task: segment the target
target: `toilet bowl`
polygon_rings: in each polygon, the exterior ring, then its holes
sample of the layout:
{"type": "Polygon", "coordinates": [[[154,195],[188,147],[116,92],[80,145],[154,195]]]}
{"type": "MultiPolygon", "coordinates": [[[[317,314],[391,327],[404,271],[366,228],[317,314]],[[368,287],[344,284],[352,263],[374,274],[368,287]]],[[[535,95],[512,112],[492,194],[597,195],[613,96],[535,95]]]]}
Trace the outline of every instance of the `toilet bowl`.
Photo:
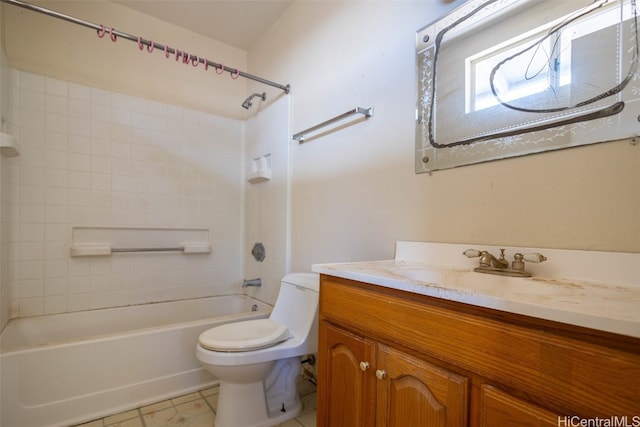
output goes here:
{"type": "Polygon", "coordinates": [[[296,381],[300,371],[300,356],[317,352],[317,319],[319,292],[319,276],[314,273],[291,273],[282,278],[279,294],[273,310],[269,318],[230,323],[210,329],[201,334],[196,350],[197,358],[204,368],[220,380],[220,389],[214,427],[272,427],[295,417],[302,411],[302,404],[297,394],[296,381]]]}

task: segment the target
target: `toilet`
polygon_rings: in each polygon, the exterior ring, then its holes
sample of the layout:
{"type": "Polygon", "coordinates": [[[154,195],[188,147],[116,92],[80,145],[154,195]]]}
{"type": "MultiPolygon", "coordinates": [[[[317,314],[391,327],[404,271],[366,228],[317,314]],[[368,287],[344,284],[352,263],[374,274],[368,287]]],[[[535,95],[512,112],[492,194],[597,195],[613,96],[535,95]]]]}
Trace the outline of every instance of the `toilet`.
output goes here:
{"type": "Polygon", "coordinates": [[[295,417],[302,411],[302,404],[297,394],[296,380],[300,372],[301,355],[317,353],[318,323],[319,277],[317,273],[291,273],[283,278],[275,305],[269,318],[244,321],[218,326],[201,333],[196,350],[196,356],[202,366],[221,381],[214,427],[272,427],[295,417]]]}

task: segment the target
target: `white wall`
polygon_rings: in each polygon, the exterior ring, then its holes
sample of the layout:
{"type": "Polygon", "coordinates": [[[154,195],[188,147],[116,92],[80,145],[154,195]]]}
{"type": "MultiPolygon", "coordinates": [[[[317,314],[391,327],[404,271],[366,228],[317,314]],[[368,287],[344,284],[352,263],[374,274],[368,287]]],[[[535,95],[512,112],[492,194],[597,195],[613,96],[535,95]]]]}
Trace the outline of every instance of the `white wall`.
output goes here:
{"type": "MultiPolygon", "coordinates": [[[[218,76],[212,67],[205,71],[203,64],[197,67],[169,58],[157,50],[151,53],[139,50],[136,43],[124,39],[110,40],[108,34],[103,38],[98,38],[95,30],[11,5],[3,3],[6,53],[12,67],[97,88],[128,94],[169,104],[177,104],[191,109],[234,118],[245,118],[247,113],[239,106],[247,95],[247,79],[232,80],[228,72],[218,76]]],[[[200,56],[206,56],[212,61],[246,71],[246,52],[109,1],[78,1],[34,0],[29,2],[67,15],[111,28],[200,56]]]]}
{"type": "Polygon", "coordinates": [[[636,197],[640,176],[640,148],[623,141],[565,150],[436,172],[432,176],[414,174],[414,113],[416,97],[415,55],[415,31],[459,4],[433,0],[425,1],[399,1],[295,2],[277,24],[248,52],[251,71],[292,84],[292,133],[310,127],[355,106],[376,108],[374,117],[300,145],[292,141],[292,270],[308,270],[313,263],[392,258],[395,240],[406,240],[636,252],[640,251],[640,198],[636,197]]]}
{"type": "MultiPolygon", "coordinates": [[[[239,292],[242,275],[243,185],[244,122],[30,73],[14,70],[12,77],[12,114],[15,121],[15,135],[21,145],[21,156],[7,160],[11,226],[9,262],[12,317],[82,310],[239,292]],[[104,257],[73,258],[69,256],[72,228],[78,226],[150,228],[202,228],[210,230],[212,253],[204,255],[160,254],[116,254],[104,257]]],[[[140,246],[157,246],[143,241],[140,246]]]]}

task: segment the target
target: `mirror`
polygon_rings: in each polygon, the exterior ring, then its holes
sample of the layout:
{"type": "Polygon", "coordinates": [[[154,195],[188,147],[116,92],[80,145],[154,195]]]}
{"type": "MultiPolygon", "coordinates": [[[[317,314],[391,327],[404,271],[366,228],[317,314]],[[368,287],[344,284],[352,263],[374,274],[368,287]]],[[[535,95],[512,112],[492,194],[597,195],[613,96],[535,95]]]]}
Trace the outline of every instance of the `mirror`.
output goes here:
{"type": "Polygon", "coordinates": [[[634,137],[640,133],[640,74],[638,70],[638,32],[635,0],[470,0],[443,18],[417,32],[417,55],[418,89],[415,166],[416,173],[426,172],[564,148],[634,137]]]}

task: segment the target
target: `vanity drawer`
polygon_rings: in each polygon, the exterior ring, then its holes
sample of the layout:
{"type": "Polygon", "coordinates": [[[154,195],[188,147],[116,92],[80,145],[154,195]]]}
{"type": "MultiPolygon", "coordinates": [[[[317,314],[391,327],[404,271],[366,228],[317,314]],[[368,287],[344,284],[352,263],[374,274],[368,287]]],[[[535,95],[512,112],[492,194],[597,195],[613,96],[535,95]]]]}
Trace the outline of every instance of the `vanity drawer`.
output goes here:
{"type": "Polygon", "coordinates": [[[551,408],[569,409],[584,416],[640,415],[640,341],[616,336],[604,337],[600,334],[591,339],[586,330],[579,333],[573,330],[565,334],[560,324],[532,319],[530,327],[520,316],[470,306],[354,281],[321,275],[320,308],[321,318],[350,328],[378,341],[399,345],[458,367],[465,371],[478,374],[487,380],[515,390],[523,390],[536,401],[551,408]]]}

